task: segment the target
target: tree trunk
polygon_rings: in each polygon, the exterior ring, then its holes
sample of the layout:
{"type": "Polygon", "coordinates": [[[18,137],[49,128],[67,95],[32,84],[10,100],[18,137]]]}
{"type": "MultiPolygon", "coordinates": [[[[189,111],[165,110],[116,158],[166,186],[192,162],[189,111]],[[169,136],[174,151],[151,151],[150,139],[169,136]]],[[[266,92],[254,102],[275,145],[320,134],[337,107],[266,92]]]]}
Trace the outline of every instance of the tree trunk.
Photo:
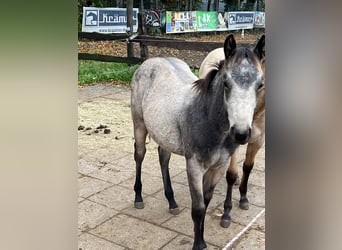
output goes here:
{"type": "Polygon", "coordinates": [[[214,0],[214,9],[217,13],[219,9],[219,0],[214,0]]]}
{"type": "Polygon", "coordinates": [[[211,0],[208,0],[207,5],[207,11],[210,11],[211,4],[211,0]]]}

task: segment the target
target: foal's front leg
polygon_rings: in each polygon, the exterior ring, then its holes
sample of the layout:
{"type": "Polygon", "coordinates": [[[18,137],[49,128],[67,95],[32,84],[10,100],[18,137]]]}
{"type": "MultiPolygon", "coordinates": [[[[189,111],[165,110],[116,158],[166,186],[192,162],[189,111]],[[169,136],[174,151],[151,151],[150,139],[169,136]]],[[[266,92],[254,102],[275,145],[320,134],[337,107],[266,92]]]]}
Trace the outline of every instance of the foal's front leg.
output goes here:
{"type": "Polygon", "coordinates": [[[220,225],[225,228],[229,227],[231,220],[230,212],[232,208],[232,192],[233,186],[237,178],[238,174],[237,166],[236,161],[236,155],[232,155],[229,167],[226,174],[227,188],[226,198],[224,204],[224,212],[221,218],[221,222],[220,225]]]}
{"type": "Polygon", "coordinates": [[[194,159],[195,157],[186,160],[187,166],[187,173],[192,203],[192,209],[191,214],[194,225],[194,242],[192,250],[202,250],[207,249],[207,246],[203,236],[204,232],[204,223],[206,210],[206,206],[204,201],[203,188],[203,169],[199,162],[194,159]]]}

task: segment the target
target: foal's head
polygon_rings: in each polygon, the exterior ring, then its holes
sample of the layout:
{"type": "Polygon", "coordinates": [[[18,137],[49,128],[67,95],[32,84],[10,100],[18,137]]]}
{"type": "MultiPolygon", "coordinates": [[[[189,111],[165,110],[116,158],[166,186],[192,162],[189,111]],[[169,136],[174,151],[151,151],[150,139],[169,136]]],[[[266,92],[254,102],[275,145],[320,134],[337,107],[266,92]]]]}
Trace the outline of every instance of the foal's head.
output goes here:
{"type": "Polygon", "coordinates": [[[241,47],[237,48],[233,35],[229,35],[225,40],[224,47],[225,60],[219,73],[219,76],[224,85],[224,98],[229,121],[229,132],[236,142],[240,144],[246,144],[250,136],[254,111],[256,104],[258,91],[264,87],[264,75],[261,62],[264,56],[265,36],[262,36],[253,50],[245,47],[241,47]]]}

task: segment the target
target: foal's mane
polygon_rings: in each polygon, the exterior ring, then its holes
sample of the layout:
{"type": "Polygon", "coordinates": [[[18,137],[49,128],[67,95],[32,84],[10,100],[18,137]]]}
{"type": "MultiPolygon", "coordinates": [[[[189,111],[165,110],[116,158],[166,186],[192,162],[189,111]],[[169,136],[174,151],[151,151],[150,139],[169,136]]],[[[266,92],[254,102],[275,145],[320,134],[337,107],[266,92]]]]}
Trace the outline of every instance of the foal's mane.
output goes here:
{"type": "Polygon", "coordinates": [[[211,83],[222,68],[225,61],[223,60],[219,62],[218,67],[218,68],[210,70],[206,75],[205,78],[198,79],[198,80],[193,83],[193,88],[199,92],[200,94],[204,94],[207,93],[211,84],[211,83]]]}

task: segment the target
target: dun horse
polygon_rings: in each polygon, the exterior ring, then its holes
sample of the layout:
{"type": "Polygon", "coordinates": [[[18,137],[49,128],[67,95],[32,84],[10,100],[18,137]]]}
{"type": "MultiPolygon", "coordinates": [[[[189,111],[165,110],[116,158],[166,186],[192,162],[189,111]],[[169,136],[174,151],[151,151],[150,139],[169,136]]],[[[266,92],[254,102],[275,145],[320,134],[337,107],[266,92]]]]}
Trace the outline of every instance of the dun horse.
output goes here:
{"type": "MultiPolygon", "coordinates": [[[[186,168],[192,203],[192,209],[191,214],[194,225],[194,239],[193,250],[201,250],[207,247],[204,237],[204,222],[207,207],[212,197],[215,186],[227,169],[230,157],[239,145],[247,143],[251,135],[251,129],[258,91],[263,85],[263,75],[258,48],[253,51],[245,47],[237,47],[233,35],[229,35],[224,42],[224,52],[225,58],[218,70],[211,71],[205,79],[198,79],[191,71],[187,64],[177,58],[152,58],[145,61],[137,70],[132,78],[131,109],[134,128],[135,146],[134,156],[136,164],[135,197],[134,203],[136,208],[144,208],[142,195],[141,168],[146,151],[145,142],[148,133],[159,144],[158,151],[166,197],[169,203],[170,212],[176,215],[179,211],[178,206],[174,198],[168,167],[171,153],[184,155],[186,160],[186,168]]],[[[229,175],[229,183],[234,183],[237,175],[229,175]]]]}
{"type": "MultiPolygon", "coordinates": [[[[253,168],[255,159],[257,153],[264,143],[265,123],[265,87],[263,87],[258,91],[257,100],[257,105],[254,112],[251,136],[249,140],[243,165],[243,173],[242,180],[239,187],[240,193],[240,208],[247,210],[249,207],[249,202],[247,198],[247,186],[250,173],[253,168]]],[[[221,219],[221,227],[228,227],[231,221],[230,212],[232,205],[231,200],[232,184],[229,183],[230,175],[237,175],[237,150],[231,157],[230,164],[226,175],[227,183],[227,196],[224,205],[224,213],[221,219]]],[[[224,48],[219,48],[210,52],[202,63],[199,72],[199,77],[204,78],[210,71],[219,69],[220,65],[225,59],[224,48]]],[[[263,35],[259,40],[255,48],[263,48],[265,45],[265,36],[263,35]]],[[[262,69],[265,75],[265,54],[260,50],[261,63],[262,69]]]]}

